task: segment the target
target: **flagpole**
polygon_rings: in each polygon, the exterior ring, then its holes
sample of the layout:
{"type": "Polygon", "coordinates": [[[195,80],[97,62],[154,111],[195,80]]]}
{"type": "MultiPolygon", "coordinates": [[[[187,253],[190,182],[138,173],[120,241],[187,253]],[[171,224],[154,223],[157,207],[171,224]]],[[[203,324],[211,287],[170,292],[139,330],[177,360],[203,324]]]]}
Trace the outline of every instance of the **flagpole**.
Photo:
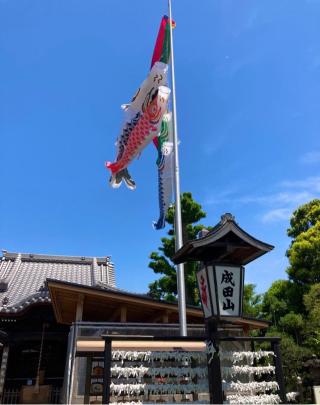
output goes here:
{"type": "MultiPolygon", "coordinates": [[[[171,23],[172,19],[171,0],[168,0],[170,36],[171,60],[171,76],[172,98],[172,114],[173,132],[174,154],[174,177],[175,199],[175,221],[176,251],[181,248],[183,244],[182,231],[181,205],[180,196],[180,184],[179,167],[178,144],[178,133],[177,126],[176,105],[175,79],[174,60],[174,54],[172,29],[172,25],[171,23]]],[[[179,316],[180,332],[181,336],[187,336],[186,311],[185,286],[184,276],[184,263],[177,265],[177,286],[178,298],[179,316]]]]}

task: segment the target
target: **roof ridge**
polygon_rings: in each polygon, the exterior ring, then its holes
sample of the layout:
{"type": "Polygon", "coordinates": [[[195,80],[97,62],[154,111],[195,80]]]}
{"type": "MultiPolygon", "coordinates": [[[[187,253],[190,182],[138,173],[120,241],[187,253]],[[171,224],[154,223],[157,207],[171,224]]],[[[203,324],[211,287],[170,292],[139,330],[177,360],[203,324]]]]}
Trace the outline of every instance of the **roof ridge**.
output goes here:
{"type": "Polygon", "coordinates": [[[53,261],[80,262],[91,262],[94,260],[100,261],[111,262],[111,256],[82,256],[60,255],[53,255],[37,253],[26,253],[10,252],[2,250],[3,258],[8,259],[14,259],[20,256],[22,260],[32,260],[36,261],[37,260],[48,261],[52,260],[53,261]]]}

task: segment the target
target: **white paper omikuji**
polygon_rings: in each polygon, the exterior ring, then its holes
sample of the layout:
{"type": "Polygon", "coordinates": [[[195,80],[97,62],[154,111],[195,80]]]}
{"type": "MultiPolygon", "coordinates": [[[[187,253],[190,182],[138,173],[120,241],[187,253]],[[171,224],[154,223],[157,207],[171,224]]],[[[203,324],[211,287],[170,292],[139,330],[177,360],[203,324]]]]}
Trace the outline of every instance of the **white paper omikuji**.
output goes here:
{"type": "Polygon", "coordinates": [[[189,377],[193,378],[196,377],[205,377],[207,374],[207,367],[193,367],[195,368],[187,367],[157,367],[157,368],[138,366],[140,367],[123,367],[116,365],[111,368],[111,375],[114,377],[121,377],[128,378],[130,377],[141,378],[145,376],[155,377],[156,376],[164,377],[168,376],[183,377],[189,377]]]}
{"type": "Polygon", "coordinates": [[[208,392],[208,384],[195,384],[191,383],[187,384],[117,384],[111,383],[110,388],[111,393],[117,396],[124,395],[140,395],[141,393],[148,394],[154,394],[158,395],[163,394],[187,394],[197,392],[208,392]]]}
{"type": "Polygon", "coordinates": [[[128,402],[111,402],[110,405],[141,405],[144,403],[141,401],[132,401],[128,402]]]}
{"type": "Polygon", "coordinates": [[[251,365],[254,363],[254,360],[259,360],[266,357],[275,357],[275,355],[273,351],[264,351],[260,350],[255,352],[249,351],[220,351],[220,359],[223,360],[227,360],[232,361],[233,364],[238,363],[244,361],[251,365]]]}
{"type": "Polygon", "coordinates": [[[274,374],[275,370],[275,367],[271,365],[265,366],[249,366],[247,365],[239,366],[233,365],[235,366],[227,367],[222,367],[221,370],[222,370],[222,374],[224,377],[229,376],[233,377],[240,374],[245,375],[243,374],[250,375],[255,375],[260,376],[266,374],[274,374]]]}
{"type": "Polygon", "coordinates": [[[278,390],[279,388],[278,383],[275,381],[265,382],[267,381],[257,382],[255,381],[247,383],[243,383],[239,381],[235,382],[225,383],[223,383],[223,388],[226,390],[230,391],[230,390],[238,392],[236,393],[241,393],[243,392],[249,394],[263,393],[268,390],[278,390]]]}
{"type": "MultiPolygon", "coordinates": [[[[166,394],[186,394],[204,392],[208,392],[207,382],[202,382],[207,376],[207,366],[188,367],[192,360],[200,361],[204,365],[208,357],[210,362],[216,352],[213,342],[206,341],[206,351],[200,352],[189,352],[173,351],[169,352],[133,351],[112,351],[112,360],[118,362],[111,369],[112,378],[123,379],[140,379],[144,377],[166,377],[165,383],[128,383],[122,383],[112,383],[110,387],[112,394],[117,396],[126,395],[133,396],[149,394],[161,395],[166,394]],[[182,362],[182,367],[164,367],[166,361],[182,362]],[[198,383],[194,383],[189,380],[195,377],[203,380],[198,383]],[[120,366],[126,361],[134,361],[131,366],[120,366]],[[160,362],[159,367],[152,367],[152,361],[160,362]],[[182,384],[176,379],[187,378],[186,383],[182,384]]],[[[226,403],[275,404],[280,402],[279,396],[273,393],[280,388],[276,381],[247,382],[223,380],[223,389],[229,392],[226,403]]],[[[275,369],[274,365],[253,366],[255,360],[274,356],[273,351],[260,351],[255,352],[245,351],[220,351],[219,355],[222,360],[230,361],[232,365],[221,368],[223,378],[250,375],[262,376],[266,374],[275,374],[275,369]],[[239,362],[246,362],[250,364],[240,365],[239,362]]],[[[137,401],[130,404],[141,403],[137,401]]],[[[291,393],[293,398],[295,393],[291,393]]]]}
{"type": "Polygon", "coordinates": [[[227,397],[227,401],[224,403],[235,404],[279,404],[280,402],[280,398],[278,395],[274,394],[267,395],[267,394],[263,395],[253,396],[243,396],[238,394],[236,395],[228,395],[227,397]]]}
{"type": "Polygon", "coordinates": [[[290,392],[286,394],[286,396],[287,400],[293,402],[294,400],[295,402],[298,396],[299,396],[299,392],[290,392]]]}
{"type": "Polygon", "coordinates": [[[150,362],[154,360],[161,361],[174,360],[178,362],[181,362],[195,360],[201,361],[206,359],[206,352],[189,352],[173,351],[169,352],[147,351],[120,351],[116,350],[112,352],[112,360],[115,361],[127,360],[134,361],[139,361],[150,362]]]}

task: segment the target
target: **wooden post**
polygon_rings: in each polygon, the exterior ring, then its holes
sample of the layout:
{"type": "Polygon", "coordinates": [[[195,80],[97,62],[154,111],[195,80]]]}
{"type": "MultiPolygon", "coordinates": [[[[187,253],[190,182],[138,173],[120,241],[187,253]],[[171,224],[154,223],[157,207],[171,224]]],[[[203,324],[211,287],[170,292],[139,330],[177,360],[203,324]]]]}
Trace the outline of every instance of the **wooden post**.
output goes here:
{"type": "Polygon", "coordinates": [[[4,389],[6,373],[7,369],[8,358],[9,352],[9,346],[4,344],[3,349],[1,362],[0,373],[0,400],[2,404],[2,398],[4,389]]]}
{"type": "MultiPolygon", "coordinates": [[[[254,352],[255,352],[255,344],[254,340],[251,340],[250,344],[251,348],[251,351],[254,352]]],[[[257,366],[257,361],[255,357],[254,357],[253,361],[253,365],[256,366],[257,366]]],[[[253,379],[255,380],[253,381],[257,381],[257,379],[255,375],[254,375],[253,379]]]]}
{"type": "Polygon", "coordinates": [[[122,323],[126,323],[127,321],[127,307],[125,306],[121,306],[120,313],[120,322],[122,323]]]}
{"type": "Polygon", "coordinates": [[[103,388],[103,399],[102,403],[105,404],[109,404],[110,398],[111,373],[112,348],[112,341],[110,337],[106,337],[105,339],[104,358],[104,367],[103,388]]]}
{"type": "Polygon", "coordinates": [[[213,320],[208,322],[207,326],[208,332],[208,338],[213,344],[216,350],[216,351],[210,364],[208,362],[208,373],[209,385],[210,399],[210,403],[215,404],[222,404],[223,402],[222,377],[221,379],[221,369],[219,353],[219,335],[217,322],[213,320]]]}
{"type": "Polygon", "coordinates": [[[162,318],[162,323],[169,323],[169,311],[167,310],[163,313],[162,318]]]}
{"type": "Polygon", "coordinates": [[[78,299],[76,309],[76,322],[81,321],[82,321],[83,315],[83,311],[84,295],[82,294],[81,293],[78,297],[78,299]]]}
{"type": "Polygon", "coordinates": [[[92,357],[90,356],[91,357],[86,357],[86,363],[87,361],[86,368],[86,372],[85,389],[84,400],[84,404],[90,404],[90,398],[91,382],[92,364],[92,357]]]}
{"type": "MultiPolygon", "coordinates": [[[[75,319],[76,323],[82,321],[83,317],[83,311],[84,295],[79,293],[76,306],[76,310],[75,319]]],[[[78,391],[78,379],[75,379],[74,381],[74,385],[73,389],[75,393],[78,391]]],[[[74,362],[74,367],[78,367],[77,362],[74,362]]],[[[78,328],[76,325],[76,330],[77,332],[78,328]]],[[[75,370],[73,370],[73,373],[75,373],[75,370]]]]}
{"type": "Polygon", "coordinates": [[[244,336],[249,336],[250,332],[250,327],[248,325],[244,325],[243,328],[243,332],[244,336]]]}
{"type": "Polygon", "coordinates": [[[284,382],[282,365],[280,347],[279,341],[274,341],[276,342],[272,342],[272,351],[273,349],[275,355],[274,359],[275,371],[276,379],[279,386],[279,395],[282,402],[283,403],[287,403],[284,382]]]}

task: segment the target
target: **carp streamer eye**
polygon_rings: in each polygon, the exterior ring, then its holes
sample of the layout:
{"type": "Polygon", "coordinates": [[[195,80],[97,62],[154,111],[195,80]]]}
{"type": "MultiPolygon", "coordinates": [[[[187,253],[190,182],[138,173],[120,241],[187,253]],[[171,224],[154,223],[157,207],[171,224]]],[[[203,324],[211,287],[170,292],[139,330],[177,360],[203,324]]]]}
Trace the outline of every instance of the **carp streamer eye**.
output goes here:
{"type": "Polygon", "coordinates": [[[152,108],[150,108],[149,113],[150,122],[153,124],[154,124],[158,123],[161,117],[161,107],[156,106],[152,106],[152,108]]]}

